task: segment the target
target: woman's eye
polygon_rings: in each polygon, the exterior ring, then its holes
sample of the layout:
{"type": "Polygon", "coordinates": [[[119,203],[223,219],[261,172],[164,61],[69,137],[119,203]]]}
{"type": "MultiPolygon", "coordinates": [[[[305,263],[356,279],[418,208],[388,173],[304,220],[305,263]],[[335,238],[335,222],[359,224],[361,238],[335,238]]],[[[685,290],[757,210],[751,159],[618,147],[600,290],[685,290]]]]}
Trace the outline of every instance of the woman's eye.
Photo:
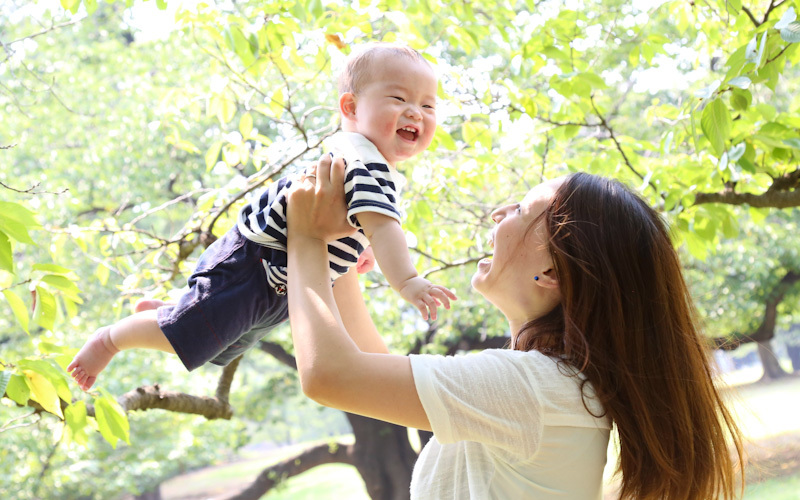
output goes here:
{"type": "Polygon", "coordinates": [[[515,209],[516,214],[517,213],[521,213],[521,205],[517,205],[515,209]]]}

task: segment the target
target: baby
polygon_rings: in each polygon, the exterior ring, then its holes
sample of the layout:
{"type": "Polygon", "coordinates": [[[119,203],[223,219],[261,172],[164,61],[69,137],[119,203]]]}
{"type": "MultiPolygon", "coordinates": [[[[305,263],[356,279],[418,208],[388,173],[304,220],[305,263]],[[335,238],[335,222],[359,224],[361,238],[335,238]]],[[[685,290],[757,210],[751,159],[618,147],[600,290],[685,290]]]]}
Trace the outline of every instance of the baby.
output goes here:
{"type": "MultiPolygon", "coordinates": [[[[333,281],[348,272],[370,246],[387,281],[404,299],[418,308],[425,319],[436,319],[437,306],[456,299],[451,290],[420,277],[412,263],[400,223],[402,216],[397,197],[405,182],[395,165],[427,150],[435,133],[437,81],[433,68],[417,51],[397,44],[375,43],[351,54],[339,79],[339,108],[343,132],[333,135],[329,144],[334,153],[343,157],[347,165],[345,188],[349,222],[359,231],[328,245],[330,276],[333,281]]],[[[133,348],[154,349],[177,354],[189,371],[207,362],[225,366],[288,317],[286,251],[286,194],[297,177],[289,176],[272,183],[240,211],[237,224],[205,250],[188,282],[189,289],[174,305],[155,300],[139,301],[134,314],[94,332],[67,368],[82,389],[88,390],[118,351],[133,348]]]]}

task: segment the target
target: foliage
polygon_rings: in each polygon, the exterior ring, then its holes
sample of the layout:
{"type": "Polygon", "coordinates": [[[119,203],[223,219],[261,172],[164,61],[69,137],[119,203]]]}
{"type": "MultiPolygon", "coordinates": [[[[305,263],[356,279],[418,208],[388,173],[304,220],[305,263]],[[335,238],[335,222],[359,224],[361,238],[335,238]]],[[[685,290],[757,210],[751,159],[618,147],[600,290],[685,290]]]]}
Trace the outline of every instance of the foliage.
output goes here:
{"type": "MultiPolygon", "coordinates": [[[[17,450],[27,449],[35,460],[48,453],[41,435],[56,435],[70,455],[84,445],[101,458],[116,453],[131,468],[135,448],[108,449],[97,436],[116,446],[119,440],[169,456],[156,442],[160,424],[188,425],[177,417],[140,417],[153,435],[136,434],[138,416],[130,426],[114,399],[137,385],[165,380],[198,393],[210,388],[217,373],[211,367],[186,376],[175,361],[150,354],[126,353],[90,395],[79,394],[62,369],[87,333],[122,316],[140,296],[165,297],[180,288],[201,249],[227,229],[249,193],[319,157],[322,140],[337,128],[335,74],[352,46],[368,40],[400,40],[422,51],[440,73],[439,128],[431,151],[403,169],[409,181],[405,226],[418,268],[459,291],[461,301],[435,325],[424,324],[373,272],[363,279],[370,306],[394,351],[445,352],[461,340],[505,335],[502,318],[467,286],[474,262],[489,252],[484,243],[492,208],[523,193],[542,179],[582,170],[617,178],[637,188],[672,221],[677,242],[696,260],[691,271],[702,314],[712,330],[726,333],[747,328],[757,315],[759,294],[797,257],[793,243],[800,203],[800,98],[797,93],[798,2],[789,0],[746,5],[739,1],[673,2],[487,0],[459,3],[416,0],[254,2],[209,2],[183,7],[178,0],[132,1],[61,0],[57,5],[4,2],[0,10],[0,103],[5,115],[0,127],[0,193],[0,305],[1,385],[13,417],[3,417],[0,433],[21,424],[38,428],[38,440],[15,436],[17,450]],[[178,29],[146,29],[157,9],[169,9],[178,29]]],[[[233,404],[252,427],[297,406],[294,374],[252,353],[242,366],[244,393],[232,395],[233,404]]],[[[80,471],[101,469],[120,478],[119,490],[141,488],[98,460],[80,471]]],[[[781,308],[785,317],[798,313],[795,293],[781,308]]],[[[35,477],[35,469],[22,467],[13,480],[35,477]]],[[[271,340],[291,349],[284,329],[271,340]]],[[[154,483],[166,476],[136,471],[154,483]]],[[[331,427],[342,425],[327,413],[331,427]]]]}
{"type": "MultiPolygon", "coordinates": [[[[800,253],[798,249],[798,217],[797,210],[773,214],[763,223],[745,219],[739,223],[745,228],[739,239],[723,240],[716,252],[703,261],[687,259],[686,275],[692,289],[701,317],[705,320],[707,335],[715,337],[722,337],[736,333],[748,333],[756,330],[763,318],[766,300],[786,273],[800,271],[800,253]]],[[[800,287],[793,287],[778,307],[779,313],[779,327],[788,328],[794,320],[800,295],[800,287]]]]}

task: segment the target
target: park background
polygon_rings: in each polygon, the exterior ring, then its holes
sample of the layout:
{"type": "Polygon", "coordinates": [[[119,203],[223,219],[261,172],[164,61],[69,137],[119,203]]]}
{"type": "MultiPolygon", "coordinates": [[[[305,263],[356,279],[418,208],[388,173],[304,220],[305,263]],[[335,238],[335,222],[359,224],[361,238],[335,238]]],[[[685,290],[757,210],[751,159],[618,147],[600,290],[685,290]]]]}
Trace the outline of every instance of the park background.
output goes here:
{"type": "MultiPolygon", "coordinates": [[[[491,254],[486,244],[492,207],[519,197],[541,180],[581,170],[617,178],[644,195],[667,218],[720,373],[717,379],[730,398],[748,438],[747,499],[800,499],[800,381],[792,373],[800,369],[800,189],[799,2],[788,0],[569,0],[471,1],[387,0],[185,1],[177,0],[4,0],[0,5],[0,444],[0,497],[17,499],[298,498],[402,499],[408,497],[408,482],[417,451],[430,435],[319,407],[299,392],[288,327],[279,328],[227,369],[209,365],[188,374],[176,358],[150,351],[119,354],[88,394],[77,389],[63,369],[89,333],[127,314],[138,297],[168,298],[182,287],[200,252],[231,225],[248,194],[318,158],[322,140],[337,129],[335,75],[352,47],[371,40],[402,41],[423,52],[440,74],[437,133],[429,152],[402,167],[409,182],[405,200],[407,238],[417,269],[459,293],[460,301],[430,324],[391,291],[378,271],[361,276],[370,309],[392,352],[456,353],[506,345],[505,322],[468,284],[477,261],[491,254]]],[[[612,445],[607,469],[609,498],[614,492],[612,445]]]]}

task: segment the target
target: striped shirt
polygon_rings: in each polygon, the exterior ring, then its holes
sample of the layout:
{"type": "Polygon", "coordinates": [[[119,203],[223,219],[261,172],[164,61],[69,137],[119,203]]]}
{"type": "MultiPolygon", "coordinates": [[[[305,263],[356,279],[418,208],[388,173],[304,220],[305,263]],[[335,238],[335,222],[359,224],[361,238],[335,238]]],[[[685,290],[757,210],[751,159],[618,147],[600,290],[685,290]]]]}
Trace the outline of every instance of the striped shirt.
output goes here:
{"type": "MultiPolygon", "coordinates": [[[[347,216],[351,225],[360,230],[351,236],[331,242],[328,246],[330,275],[333,280],[346,273],[348,269],[357,263],[358,257],[369,244],[357,220],[357,214],[364,212],[376,212],[393,218],[401,222],[403,214],[398,204],[398,194],[406,182],[400,173],[385,160],[374,144],[360,134],[340,131],[326,142],[326,148],[343,157],[346,161],[345,180],[345,191],[348,208],[347,216]]],[[[286,264],[287,227],[286,222],[287,193],[292,183],[299,176],[287,176],[271,184],[260,192],[240,211],[237,224],[239,231],[249,240],[275,250],[269,262],[264,261],[269,285],[284,294],[287,281],[286,264]]]]}

